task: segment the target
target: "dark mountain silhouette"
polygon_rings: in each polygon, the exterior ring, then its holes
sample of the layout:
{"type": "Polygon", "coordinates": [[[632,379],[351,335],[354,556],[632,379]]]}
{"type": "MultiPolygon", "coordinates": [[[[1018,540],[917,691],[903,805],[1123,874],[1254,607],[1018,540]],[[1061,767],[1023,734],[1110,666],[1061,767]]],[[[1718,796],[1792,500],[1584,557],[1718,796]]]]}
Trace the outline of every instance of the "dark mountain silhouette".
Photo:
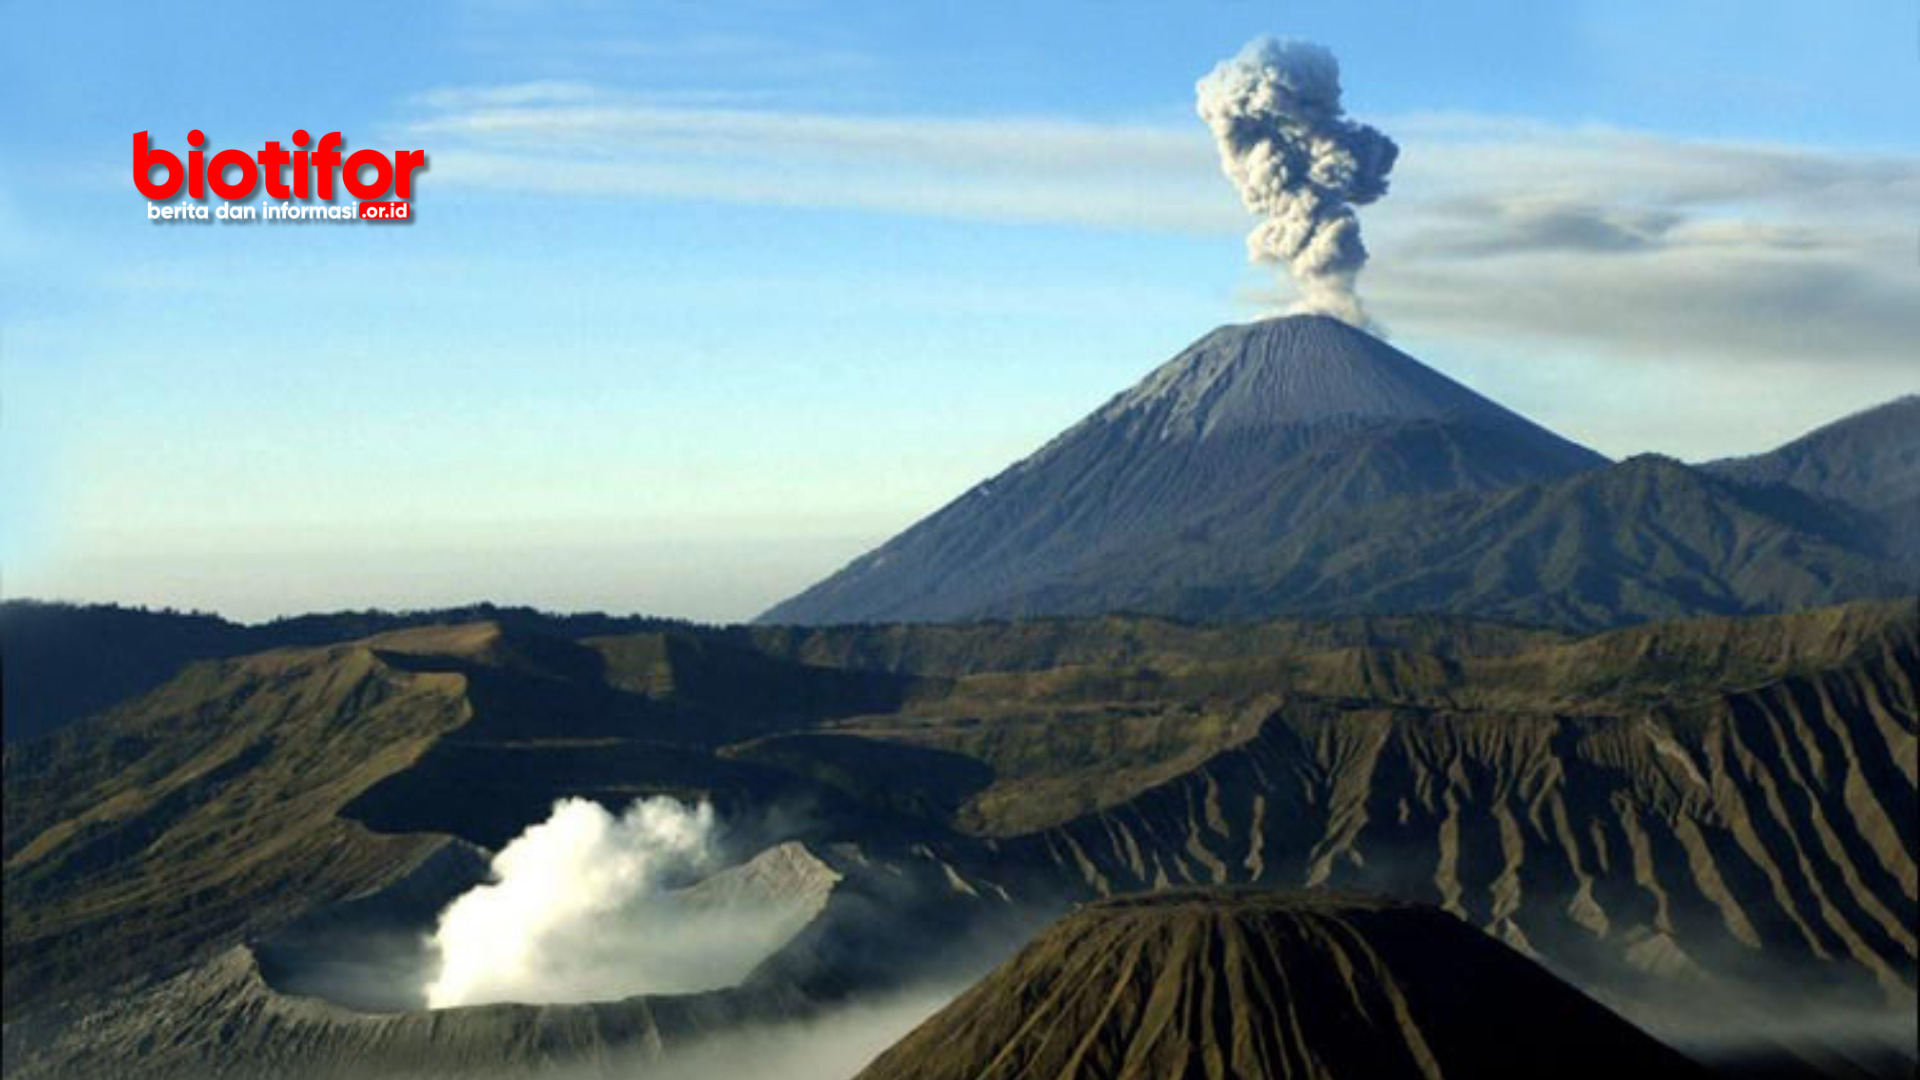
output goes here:
{"type": "Polygon", "coordinates": [[[106,606],[82,606],[9,600],[0,606],[0,691],[3,695],[4,738],[9,743],[41,736],[65,724],[158,686],[192,660],[247,652],[253,640],[245,628],[214,615],[106,606]]]}
{"type": "Polygon", "coordinates": [[[593,613],[562,615],[482,603],[457,608],[393,612],[376,610],[305,614],[256,624],[242,624],[208,613],[108,605],[83,605],[20,599],[0,602],[0,688],[4,694],[4,738],[9,742],[40,737],[66,724],[158,687],[193,661],[236,656],[283,647],[340,643],[406,627],[489,619],[507,626],[572,637],[689,625],[681,620],[593,613]]]}
{"type": "Polygon", "coordinates": [[[1631,1076],[1706,1077],[1713,1075],[1484,933],[1435,908],[1336,895],[1215,889],[1130,896],[1087,905],[1051,927],[1014,957],[880,1056],[857,1080],[1271,1080],[1306,1076],[1340,1080],[1388,1080],[1445,1076],[1610,1078],[1631,1076]]]}
{"type": "Polygon", "coordinates": [[[1878,517],[1882,536],[1890,554],[1911,563],[1920,563],[1920,395],[1909,395],[1828,424],[1773,451],[1751,457],[1720,460],[1705,467],[1716,474],[1755,484],[1781,484],[1849,504],[1878,517]]]}
{"type": "MultiPolygon", "coordinates": [[[[1412,494],[1490,490],[1600,467],[1605,459],[1529,422],[1358,330],[1324,316],[1300,316],[1218,329],[1035,453],[806,592],[768,611],[761,621],[808,623],[966,618],[1014,606],[1009,598],[1043,596],[1064,581],[1100,579],[1107,567],[1171,547],[1191,554],[1168,575],[1207,578],[1218,558],[1267,548],[1299,526],[1341,512],[1412,494]]],[[[1087,610],[1067,602],[1053,610],[1087,610]]]]}
{"type": "Polygon", "coordinates": [[[1640,458],[1616,466],[1493,404],[1368,335],[1326,318],[1296,317],[1218,329],[1047,446],[808,590],[766,612],[762,622],[810,624],[1145,612],[1201,619],[1368,612],[1443,612],[1528,620],[1584,631],[1667,617],[1788,610],[1910,590],[1915,574],[1889,554],[1920,526],[1911,400],[1845,421],[1765,458],[1695,470],[1667,459],[1640,458]]]}

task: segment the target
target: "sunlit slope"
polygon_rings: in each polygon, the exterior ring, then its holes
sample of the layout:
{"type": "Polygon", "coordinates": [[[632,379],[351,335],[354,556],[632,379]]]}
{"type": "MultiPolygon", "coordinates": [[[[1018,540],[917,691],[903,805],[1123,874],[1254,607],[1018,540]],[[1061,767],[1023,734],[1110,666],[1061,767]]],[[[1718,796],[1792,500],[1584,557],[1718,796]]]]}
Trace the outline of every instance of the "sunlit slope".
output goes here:
{"type": "Polygon", "coordinates": [[[158,691],[54,738],[6,750],[5,991],[9,1006],[48,990],[183,961],[317,904],[339,899],[402,873],[445,840],[427,835],[379,835],[339,816],[340,808],[376,780],[409,765],[436,739],[464,723],[469,713],[459,675],[397,671],[364,645],[281,653],[197,665],[158,691]]]}

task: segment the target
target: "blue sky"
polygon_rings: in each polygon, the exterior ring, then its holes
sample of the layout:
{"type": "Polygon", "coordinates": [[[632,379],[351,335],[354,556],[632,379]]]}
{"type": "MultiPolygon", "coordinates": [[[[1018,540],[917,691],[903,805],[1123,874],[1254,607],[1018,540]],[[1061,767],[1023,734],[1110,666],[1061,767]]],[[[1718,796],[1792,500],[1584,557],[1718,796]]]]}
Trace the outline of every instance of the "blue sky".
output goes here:
{"type": "Polygon", "coordinates": [[[1362,214],[1373,257],[1360,290],[1401,348],[1608,455],[1657,450],[1692,459],[1761,450],[1843,413],[1919,388],[1920,150],[1915,12],[1909,2],[1849,4],[1845,18],[1807,4],[569,4],[424,2],[283,14],[205,5],[5,5],[0,57],[0,586],[8,594],[172,604],[256,617],[300,609],[492,600],[728,619],[751,616],[1031,450],[1215,324],[1254,318],[1286,300],[1286,286],[1244,260],[1242,213],[1191,110],[1195,79],[1258,33],[1315,39],[1341,57],[1348,111],[1402,143],[1392,194],[1362,214]],[[413,226],[152,226],[128,173],[132,132],[178,152],[197,125],[217,148],[340,129],[349,148],[426,149],[413,226]]]}

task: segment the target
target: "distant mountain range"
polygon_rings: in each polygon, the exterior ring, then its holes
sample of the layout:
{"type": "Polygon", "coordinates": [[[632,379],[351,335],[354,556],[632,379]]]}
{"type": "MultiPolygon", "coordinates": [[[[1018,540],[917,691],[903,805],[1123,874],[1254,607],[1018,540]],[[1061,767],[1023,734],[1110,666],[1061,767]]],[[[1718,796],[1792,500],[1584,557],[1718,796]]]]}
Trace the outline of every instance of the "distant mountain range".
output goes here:
{"type": "MultiPolygon", "coordinates": [[[[803,625],[1149,612],[1193,620],[1445,612],[1588,632],[1662,618],[1777,612],[1920,591],[1920,394],[1836,421],[1767,454],[1694,466],[1651,455],[1613,463],[1486,399],[1371,336],[1324,316],[1296,316],[1215,330],[1041,449],[815,586],[767,611],[761,623],[803,625]]],[[[350,640],[409,626],[480,619],[571,638],[687,625],[670,620],[590,614],[561,616],[484,604],[435,611],[318,613],[249,626],[209,615],[14,600],[0,604],[5,739],[33,738],[160,684],[190,661],[350,640]]]]}
{"type": "Polygon", "coordinates": [[[1920,562],[1920,395],[1907,395],[1878,407],[1849,416],[1763,455],[1712,462],[1707,469],[1721,476],[1748,483],[1784,485],[1866,510],[1877,519],[1887,552],[1910,563],[1920,562]]]}
{"type": "Polygon", "coordinates": [[[761,622],[805,624],[947,620],[1131,610],[1203,619],[1289,614],[1447,612],[1533,621],[1584,631],[1673,616],[1781,611],[1913,589],[1913,526],[1920,523],[1920,398],[1909,398],[1833,425],[1769,455],[1697,468],[1650,456],[1616,464],[1508,411],[1367,334],[1322,316],[1297,316],[1217,329],[1046,446],[815,586],[765,612],[761,622]]]}

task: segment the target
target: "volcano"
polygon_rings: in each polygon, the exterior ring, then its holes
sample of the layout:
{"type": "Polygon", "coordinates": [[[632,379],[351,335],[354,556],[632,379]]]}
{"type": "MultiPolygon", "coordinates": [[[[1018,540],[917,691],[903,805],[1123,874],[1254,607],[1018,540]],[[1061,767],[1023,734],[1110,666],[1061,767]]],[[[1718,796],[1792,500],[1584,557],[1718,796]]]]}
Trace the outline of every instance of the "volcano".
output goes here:
{"type": "Polygon", "coordinates": [[[1329,894],[1204,890],[1157,893],[1090,904],[1067,917],[875,1060],[857,1080],[1031,1078],[1053,1080],[1372,1078],[1461,1076],[1704,1077],[1711,1074],[1512,950],[1437,908],[1329,894]]]}
{"type": "Polygon", "coordinates": [[[1698,468],[1649,454],[1614,464],[1469,390],[1368,334],[1325,316],[1294,316],[1216,330],[1029,457],[760,618],[767,623],[828,624],[1147,613],[1198,621],[1438,613],[1530,622],[1584,633],[1664,618],[1787,611],[1912,592],[1919,558],[1900,559],[1913,509],[1910,403],[1898,402],[1763,458],[1698,468]]]}
{"type": "Polygon", "coordinates": [[[768,611],[762,622],[795,623],[949,619],[1008,614],[1088,613],[1106,607],[1099,585],[1123,572],[1134,585],[1145,575],[1157,581],[1208,584],[1222,581],[1226,566],[1328,516],[1401,497],[1463,491],[1488,491],[1605,467],[1606,459],[1515,414],[1377,339],[1331,317],[1302,315],[1218,328],[1040,449],[821,583],[768,611]]]}

